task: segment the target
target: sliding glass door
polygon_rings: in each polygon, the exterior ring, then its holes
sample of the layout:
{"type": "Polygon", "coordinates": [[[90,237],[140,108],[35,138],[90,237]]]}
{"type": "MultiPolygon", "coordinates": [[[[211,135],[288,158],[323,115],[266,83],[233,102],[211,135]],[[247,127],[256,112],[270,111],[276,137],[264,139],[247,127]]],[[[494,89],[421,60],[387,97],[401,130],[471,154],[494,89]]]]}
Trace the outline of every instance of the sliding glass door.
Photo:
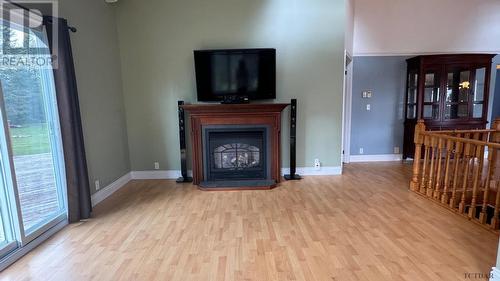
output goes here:
{"type": "MultiPolygon", "coordinates": [[[[16,247],[22,247],[58,223],[67,219],[66,194],[66,187],[62,147],[53,76],[53,71],[50,65],[34,63],[28,64],[4,64],[0,69],[0,81],[1,85],[0,100],[1,121],[0,126],[1,181],[0,200],[1,223],[0,232],[0,257],[9,250],[13,241],[16,247]]],[[[33,55],[45,53],[49,54],[45,32],[31,31],[27,32],[21,28],[2,22],[3,36],[9,35],[11,44],[28,44],[28,48],[35,48],[39,51],[33,55]]]]}

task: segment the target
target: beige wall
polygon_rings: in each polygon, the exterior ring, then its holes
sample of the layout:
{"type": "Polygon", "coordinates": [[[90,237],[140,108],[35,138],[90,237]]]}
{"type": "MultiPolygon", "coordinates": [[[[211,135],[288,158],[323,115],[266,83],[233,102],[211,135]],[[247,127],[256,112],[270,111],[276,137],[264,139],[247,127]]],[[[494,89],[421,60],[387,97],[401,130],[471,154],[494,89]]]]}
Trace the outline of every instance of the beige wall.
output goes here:
{"type": "Polygon", "coordinates": [[[346,20],[345,29],[345,48],[348,53],[352,58],[353,54],[353,50],[354,30],[354,24],[355,0],[345,0],[346,16],[345,15],[346,20]]]}
{"type": "MultiPolygon", "coordinates": [[[[125,98],[128,136],[132,170],[152,170],[154,161],[160,162],[160,169],[179,169],[178,133],[176,103],[180,99],[190,102],[196,102],[195,82],[192,51],[196,49],[269,47],[277,49],[277,102],[287,102],[292,98],[298,98],[299,105],[297,166],[313,167],[314,158],[319,158],[324,166],[340,166],[341,152],[342,98],[345,9],[344,0],[138,0],[127,0],[117,3],[117,20],[121,53],[123,85],[125,98]]],[[[287,122],[284,122],[283,161],[286,167],[288,159],[287,122]]]]}
{"type": "Polygon", "coordinates": [[[354,50],[354,55],[401,55],[431,53],[483,52],[500,53],[500,19],[499,15],[500,7],[500,1],[496,0],[391,0],[355,0],[354,50]]]}
{"type": "Polygon", "coordinates": [[[115,18],[115,9],[101,0],[59,0],[59,16],[67,19],[70,25],[75,27],[79,30],[71,35],[73,53],[77,79],[89,174],[91,182],[91,193],[95,193],[94,181],[99,179],[102,188],[130,171],[130,166],[122,89],[120,61],[115,18]]]}

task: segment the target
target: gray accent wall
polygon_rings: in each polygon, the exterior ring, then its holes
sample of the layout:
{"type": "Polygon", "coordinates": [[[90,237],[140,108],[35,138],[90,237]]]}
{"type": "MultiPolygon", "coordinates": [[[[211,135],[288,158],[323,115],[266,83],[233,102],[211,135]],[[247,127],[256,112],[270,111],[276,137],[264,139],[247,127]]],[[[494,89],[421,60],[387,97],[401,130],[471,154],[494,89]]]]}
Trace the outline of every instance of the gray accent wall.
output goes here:
{"type": "MultiPolygon", "coordinates": [[[[357,56],[353,60],[352,107],[351,148],[350,155],[360,155],[360,148],[364,149],[363,155],[394,154],[394,147],[399,147],[401,152],[403,143],[404,102],[406,82],[406,59],[411,56],[357,56]],[[362,91],[372,90],[373,98],[362,98],[362,91]],[[366,104],[371,104],[371,111],[366,110],[366,104]]],[[[490,81],[489,121],[494,120],[495,116],[500,116],[500,71],[496,71],[496,65],[500,63],[500,55],[493,57],[491,83],[490,81]]]]}
{"type": "Polygon", "coordinates": [[[352,103],[351,136],[351,155],[359,155],[362,147],[365,155],[393,154],[396,146],[402,151],[403,140],[404,102],[406,67],[406,59],[410,57],[392,56],[374,57],[365,56],[361,57],[354,57],[353,64],[352,103]],[[362,91],[371,90],[373,94],[372,98],[362,98],[362,91]],[[369,103],[372,109],[367,112],[366,107],[369,103]]]}
{"type": "Polygon", "coordinates": [[[500,118],[500,70],[498,70],[494,69],[496,81],[493,98],[492,108],[492,112],[491,116],[492,122],[496,117],[500,118]]]}
{"type": "Polygon", "coordinates": [[[500,65],[500,55],[498,55],[493,58],[492,68],[492,72],[490,86],[490,97],[489,106],[490,106],[489,110],[490,114],[489,117],[489,121],[492,122],[496,117],[500,117],[500,70],[497,70],[495,66],[500,65]]]}

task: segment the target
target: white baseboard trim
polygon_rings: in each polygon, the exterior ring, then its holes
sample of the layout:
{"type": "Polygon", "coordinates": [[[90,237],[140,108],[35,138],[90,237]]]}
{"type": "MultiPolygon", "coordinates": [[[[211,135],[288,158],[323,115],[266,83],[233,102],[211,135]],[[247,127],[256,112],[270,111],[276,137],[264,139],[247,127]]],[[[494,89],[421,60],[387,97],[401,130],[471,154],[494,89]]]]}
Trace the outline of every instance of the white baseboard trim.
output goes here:
{"type": "Polygon", "coordinates": [[[129,172],[113,182],[107,186],[101,189],[92,195],[91,198],[92,206],[96,205],[105,199],[128,183],[132,178],[131,172],[129,172]]]}
{"type": "Polygon", "coordinates": [[[493,267],[491,272],[490,273],[489,280],[492,281],[500,281],[500,269],[496,267],[493,267]]]}
{"type": "MultiPolygon", "coordinates": [[[[110,184],[91,195],[92,206],[94,206],[106,199],[125,185],[132,180],[176,179],[181,176],[181,170],[151,170],[149,171],[131,171],[110,184]]],[[[335,166],[333,167],[323,167],[319,170],[315,170],[315,168],[309,167],[297,167],[296,173],[302,176],[321,175],[342,175],[342,166],[335,166]]],[[[289,168],[282,168],[281,173],[283,175],[289,173],[289,168]]],[[[188,170],[188,176],[192,176],[192,171],[188,170]]]]}
{"type": "MultiPolygon", "coordinates": [[[[148,171],[131,171],[131,179],[136,180],[161,179],[176,179],[181,176],[180,170],[152,170],[148,171]]],[[[339,167],[323,167],[319,170],[315,170],[314,168],[310,167],[297,167],[296,173],[300,175],[342,175],[342,167],[338,166],[339,167]]],[[[282,168],[281,173],[283,175],[289,173],[289,168],[282,168]]],[[[192,176],[192,172],[193,171],[189,170],[187,175],[192,176]]]]}
{"type": "MultiPolygon", "coordinates": [[[[297,167],[296,169],[296,173],[302,176],[324,175],[341,175],[342,173],[342,167],[340,166],[325,166],[320,168],[320,170],[316,170],[315,168],[311,167],[297,167]]],[[[282,175],[289,174],[290,169],[288,168],[283,168],[282,167],[281,172],[282,175]]]]}
{"type": "MultiPolygon", "coordinates": [[[[161,179],[176,179],[180,177],[181,177],[181,171],[179,170],[152,170],[148,171],[132,171],[131,174],[131,178],[134,180],[142,180],[161,179]]],[[[188,169],[188,176],[192,176],[192,171],[188,169]]]]}
{"type": "Polygon", "coordinates": [[[377,162],[396,161],[401,161],[402,159],[402,154],[381,154],[379,155],[351,155],[350,158],[350,162],[377,162]]]}

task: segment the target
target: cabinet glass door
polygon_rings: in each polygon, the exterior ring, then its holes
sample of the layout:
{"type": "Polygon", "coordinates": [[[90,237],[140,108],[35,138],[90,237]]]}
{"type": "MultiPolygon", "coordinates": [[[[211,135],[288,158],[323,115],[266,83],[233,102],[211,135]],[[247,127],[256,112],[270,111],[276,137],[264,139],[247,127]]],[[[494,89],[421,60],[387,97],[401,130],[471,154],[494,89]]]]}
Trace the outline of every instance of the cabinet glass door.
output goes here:
{"type": "Polygon", "coordinates": [[[483,118],[483,109],[485,92],[485,88],[486,68],[481,68],[475,69],[475,75],[473,92],[472,103],[472,118],[483,118]]]}
{"type": "Polygon", "coordinates": [[[418,77],[418,73],[415,71],[411,71],[408,76],[407,85],[408,83],[407,90],[407,97],[406,114],[406,118],[409,119],[416,119],[417,101],[418,77]]]}
{"type": "Polygon", "coordinates": [[[468,118],[469,114],[469,99],[471,92],[471,71],[468,69],[464,69],[456,68],[458,69],[449,70],[447,73],[447,79],[445,109],[445,119],[453,119],[468,118]]]}
{"type": "Polygon", "coordinates": [[[424,85],[423,110],[422,115],[424,119],[440,119],[440,86],[439,73],[435,72],[429,72],[425,73],[424,81],[424,85]]]}

